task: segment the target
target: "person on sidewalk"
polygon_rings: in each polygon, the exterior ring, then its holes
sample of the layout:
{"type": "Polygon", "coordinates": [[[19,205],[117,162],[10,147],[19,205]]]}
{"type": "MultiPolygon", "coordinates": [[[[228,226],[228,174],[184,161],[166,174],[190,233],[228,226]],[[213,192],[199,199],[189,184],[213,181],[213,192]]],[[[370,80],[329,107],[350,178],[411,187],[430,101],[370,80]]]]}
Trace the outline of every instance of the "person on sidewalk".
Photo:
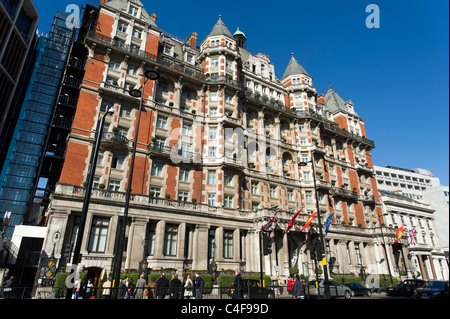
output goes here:
{"type": "Polygon", "coordinates": [[[235,277],[232,286],[234,290],[233,293],[233,299],[243,299],[243,281],[239,271],[237,269],[235,272],[235,277]]]}
{"type": "Polygon", "coordinates": [[[305,294],[304,294],[302,281],[300,279],[299,275],[296,275],[296,279],[292,290],[292,294],[295,299],[303,299],[305,298],[305,294]]]}

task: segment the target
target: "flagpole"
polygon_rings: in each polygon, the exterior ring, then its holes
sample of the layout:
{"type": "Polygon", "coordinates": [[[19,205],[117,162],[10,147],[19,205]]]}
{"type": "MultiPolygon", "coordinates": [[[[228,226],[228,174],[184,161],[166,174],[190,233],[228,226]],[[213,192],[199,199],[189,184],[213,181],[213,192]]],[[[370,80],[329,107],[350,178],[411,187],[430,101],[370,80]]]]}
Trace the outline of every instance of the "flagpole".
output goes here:
{"type": "MultiPolygon", "coordinates": [[[[316,178],[314,160],[314,153],[312,153],[310,162],[312,166],[313,176],[314,188],[316,200],[316,205],[318,221],[319,232],[320,240],[322,248],[322,254],[321,258],[322,264],[324,268],[325,286],[325,292],[324,299],[330,299],[329,281],[328,270],[326,255],[326,246],[324,243],[324,239],[321,220],[319,202],[318,189],[317,191],[316,178]],[[323,264],[323,260],[325,260],[325,264],[323,264]]],[[[299,165],[302,166],[306,166],[308,162],[300,162],[299,165]]]]}

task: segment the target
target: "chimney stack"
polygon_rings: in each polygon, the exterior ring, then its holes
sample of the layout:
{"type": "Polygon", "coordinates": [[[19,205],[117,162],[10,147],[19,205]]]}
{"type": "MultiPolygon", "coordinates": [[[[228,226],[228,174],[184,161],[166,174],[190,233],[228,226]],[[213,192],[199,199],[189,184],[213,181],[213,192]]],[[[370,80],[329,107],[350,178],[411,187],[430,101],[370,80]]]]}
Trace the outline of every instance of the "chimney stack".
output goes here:
{"type": "Polygon", "coordinates": [[[196,32],[192,32],[186,41],[186,44],[190,46],[195,47],[197,46],[197,40],[198,34],[196,32]]]}
{"type": "Polygon", "coordinates": [[[155,23],[156,23],[157,17],[156,13],[152,13],[151,12],[150,17],[153,21],[155,23]]]}

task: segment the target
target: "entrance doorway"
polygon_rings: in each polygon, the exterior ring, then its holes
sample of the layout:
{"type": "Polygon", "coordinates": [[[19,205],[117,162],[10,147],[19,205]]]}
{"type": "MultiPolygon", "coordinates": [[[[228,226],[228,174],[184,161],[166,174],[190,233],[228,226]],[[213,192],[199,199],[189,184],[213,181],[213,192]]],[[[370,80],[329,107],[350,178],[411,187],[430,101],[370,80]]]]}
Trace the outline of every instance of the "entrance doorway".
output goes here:
{"type": "Polygon", "coordinates": [[[86,269],[87,273],[85,278],[85,282],[86,284],[89,279],[93,283],[94,289],[94,295],[96,299],[100,298],[101,297],[101,293],[102,277],[101,277],[103,270],[103,268],[99,267],[90,267],[86,269]]]}

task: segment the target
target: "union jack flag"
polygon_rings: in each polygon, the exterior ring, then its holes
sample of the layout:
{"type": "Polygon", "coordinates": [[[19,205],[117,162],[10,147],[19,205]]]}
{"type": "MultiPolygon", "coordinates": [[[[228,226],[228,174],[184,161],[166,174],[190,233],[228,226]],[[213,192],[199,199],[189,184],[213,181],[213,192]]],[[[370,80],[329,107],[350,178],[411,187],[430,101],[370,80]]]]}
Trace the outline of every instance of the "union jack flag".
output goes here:
{"type": "Polygon", "coordinates": [[[264,231],[268,229],[272,224],[273,223],[276,216],[279,211],[279,209],[275,211],[274,214],[269,221],[265,223],[262,227],[262,231],[263,229],[264,231]]]}
{"type": "Polygon", "coordinates": [[[415,227],[409,230],[410,244],[411,245],[416,245],[417,243],[417,233],[415,227]]]}

